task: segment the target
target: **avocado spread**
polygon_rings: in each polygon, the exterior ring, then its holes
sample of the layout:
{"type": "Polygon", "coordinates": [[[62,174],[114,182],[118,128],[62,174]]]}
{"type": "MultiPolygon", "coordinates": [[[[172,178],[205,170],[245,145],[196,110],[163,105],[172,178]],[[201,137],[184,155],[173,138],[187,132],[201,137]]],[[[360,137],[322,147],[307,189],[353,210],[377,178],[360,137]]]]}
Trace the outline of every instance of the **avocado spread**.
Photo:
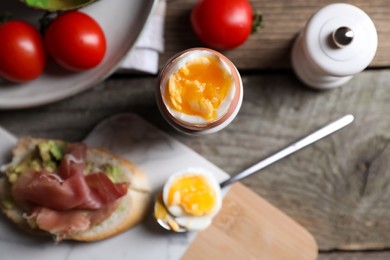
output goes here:
{"type": "Polygon", "coordinates": [[[6,174],[10,183],[15,183],[20,173],[29,170],[37,171],[44,170],[51,172],[55,171],[59,165],[61,160],[63,157],[66,144],[65,142],[49,140],[47,141],[42,141],[37,145],[35,150],[24,158],[17,164],[12,166],[7,170],[6,174]]]}
{"type": "Polygon", "coordinates": [[[120,166],[111,164],[105,164],[101,166],[100,169],[105,172],[105,173],[113,183],[119,183],[125,181],[125,176],[120,166]]]}

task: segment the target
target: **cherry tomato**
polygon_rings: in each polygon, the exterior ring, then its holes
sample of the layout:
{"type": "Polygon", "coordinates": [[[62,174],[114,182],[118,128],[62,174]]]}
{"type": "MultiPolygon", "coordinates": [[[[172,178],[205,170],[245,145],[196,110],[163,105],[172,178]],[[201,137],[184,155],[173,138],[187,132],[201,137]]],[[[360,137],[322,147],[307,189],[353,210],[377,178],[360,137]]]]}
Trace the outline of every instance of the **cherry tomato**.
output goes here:
{"type": "Polygon", "coordinates": [[[42,39],[39,33],[33,26],[23,21],[11,20],[0,25],[0,76],[8,80],[16,82],[26,82],[38,78],[43,71],[46,63],[46,58],[42,39]]]}
{"type": "Polygon", "coordinates": [[[86,14],[78,11],[70,11],[62,14],[53,20],[47,29],[44,36],[45,45],[49,53],[56,62],[67,69],[78,71],[87,70],[96,66],[103,60],[106,50],[106,41],[104,33],[101,27],[93,18],[86,14]]]}
{"type": "Polygon", "coordinates": [[[235,48],[245,42],[252,30],[252,20],[253,10],[248,0],[200,0],[192,10],[190,19],[191,19],[192,28],[199,39],[207,45],[213,48],[222,50],[235,48]]]}

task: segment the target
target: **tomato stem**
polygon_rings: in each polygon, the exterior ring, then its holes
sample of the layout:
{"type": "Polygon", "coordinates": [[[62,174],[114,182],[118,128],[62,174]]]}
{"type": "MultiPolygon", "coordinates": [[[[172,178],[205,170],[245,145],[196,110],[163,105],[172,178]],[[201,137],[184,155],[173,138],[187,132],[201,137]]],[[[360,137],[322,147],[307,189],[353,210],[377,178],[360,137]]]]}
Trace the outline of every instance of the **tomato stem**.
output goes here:
{"type": "Polygon", "coordinates": [[[262,14],[258,11],[257,11],[253,14],[252,19],[252,32],[250,33],[256,33],[260,29],[264,27],[264,23],[262,14]]]}
{"type": "Polygon", "coordinates": [[[11,12],[4,12],[0,14],[0,24],[2,24],[9,20],[12,16],[11,12]]]}

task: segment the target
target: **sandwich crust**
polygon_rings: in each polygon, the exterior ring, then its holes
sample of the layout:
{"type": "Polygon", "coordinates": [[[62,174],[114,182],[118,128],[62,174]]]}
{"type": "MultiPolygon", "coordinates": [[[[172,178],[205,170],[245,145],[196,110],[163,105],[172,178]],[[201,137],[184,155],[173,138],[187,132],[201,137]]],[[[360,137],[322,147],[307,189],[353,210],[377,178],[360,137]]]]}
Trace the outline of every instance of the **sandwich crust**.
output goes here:
{"type": "MultiPolygon", "coordinates": [[[[146,176],[131,162],[102,148],[88,148],[87,153],[87,162],[92,161],[96,164],[113,163],[120,166],[122,170],[130,181],[127,194],[120,198],[118,207],[108,218],[86,231],[76,233],[72,235],[64,237],[65,240],[94,241],[105,239],[119,234],[141,222],[146,212],[149,205],[150,197],[149,193],[150,189],[146,176]]],[[[51,235],[47,232],[36,228],[32,228],[23,216],[25,213],[20,207],[8,207],[4,202],[11,197],[11,185],[4,174],[0,178],[0,195],[1,209],[8,218],[22,229],[30,233],[37,235],[51,235]]],[[[12,165],[16,165],[35,149],[36,145],[45,139],[34,138],[28,137],[24,137],[19,140],[13,150],[13,158],[11,163],[2,167],[1,171],[12,165]]]]}

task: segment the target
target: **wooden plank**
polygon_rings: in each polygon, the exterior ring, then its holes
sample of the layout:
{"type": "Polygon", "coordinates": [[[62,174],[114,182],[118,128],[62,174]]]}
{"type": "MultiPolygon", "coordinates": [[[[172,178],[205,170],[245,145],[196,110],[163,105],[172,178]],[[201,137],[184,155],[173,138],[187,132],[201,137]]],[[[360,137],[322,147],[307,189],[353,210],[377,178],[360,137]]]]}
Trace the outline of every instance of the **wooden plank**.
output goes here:
{"type": "Polygon", "coordinates": [[[347,252],[335,251],[337,252],[322,253],[319,255],[318,260],[352,260],[350,259],[357,260],[386,260],[390,259],[390,251],[375,251],[353,252],[347,252]]]}
{"type": "Polygon", "coordinates": [[[356,76],[347,85],[334,90],[322,92],[309,89],[303,86],[292,73],[273,73],[247,76],[243,77],[245,92],[243,105],[237,117],[229,127],[214,135],[194,138],[183,136],[173,130],[160,115],[155,104],[154,93],[156,82],[154,77],[139,78],[118,76],[105,81],[89,91],[52,105],[26,110],[0,112],[0,125],[21,136],[27,134],[31,135],[74,140],[80,140],[99,122],[106,117],[123,112],[135,112],[195,150],[228,173],[234,174],[324,123],[344,114],[351,113],[356,116],[356,121],[352,125],[338,133],[266,169],[262,173],[245,180],[244,184],[269,201],[310,231],[316,239],[321,250],[345,249],[353,250],[390,248],[390,203],[388,199],[390,192],[389,141],[390,143],[390,93],[387,88],[390,77],[390,70],[375,70],[364,72],[356,76]]]}
{"type": "Polygon", "coordinates": [[[199,233],[183,257],[188,260],[193,259],[288,259],[313,260],[317,258],[317,246],[315,240],[306,230],[252,191],[241,184],[234,184],[224,199],[222,208],[220,212],[215,218],[212,225],[204,231],[199,233]]]}
{"type": "MultiPolygon", "coordinates": [[[[331,3],[340,2],[333,0],[323,0],[319,1],[299,0],[295,1],[279,0],[270,1],[262,0],[251,0],[254,10],[258,10],[264,15],[265,27],[257,33],[250,36],[248,40],[241,46],[234,50],[224,52],[235,64],[240,69],[265,69],[286,68],[290,67],[290,50],[293,42],[296,36],[304,27],[311,15],[321,8],[331,3]]],[[[201,42],[197,40],[191,28],[189,17],[190,12],[197,0],[172,0],[168,1],[165,26],[165,52],[161,55],[160,62],[160,67],[174,54],[187,48],[203,46],[201,42]]],[[[377,28],[379,41],[377,53],[371,65],[374,67],[390,66],[390,11],[387,0],[373,0],[369,1],[359,0],[352,0],[346,2],[356,5],[367,13],[373,20],[377,28]]]]}

